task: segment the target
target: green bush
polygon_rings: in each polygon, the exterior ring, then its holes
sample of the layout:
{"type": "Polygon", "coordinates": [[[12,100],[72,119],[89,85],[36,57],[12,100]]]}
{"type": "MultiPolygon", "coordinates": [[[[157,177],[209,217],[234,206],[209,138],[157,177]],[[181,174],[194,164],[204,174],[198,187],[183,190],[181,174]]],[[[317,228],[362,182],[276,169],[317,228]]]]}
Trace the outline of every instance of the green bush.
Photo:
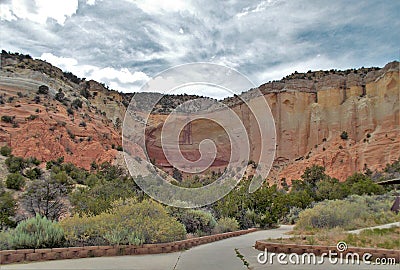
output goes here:
{"type": "Polygon", "coordinates": [[[7,231],[0,231],[0,250],[8,250],[12,248],[10,244],[10,233],[7,231]]]}
{"type": "Polygon", "coordinates": [[[202,210],[186,209],[179,209],[173,208],[175,209],[171,209],[171,214],[180,222],[184,225],[188,233],[195,233],[202,232],[207,234],[212,232],[217,223],[211,213],[202,210]]]}
{"type": "Polygon", "coordinates": [[[64,233],[62,228],[55,222],[50,221],[44,217],[43,218],[39,215],[36,215],[36,217],[20,222],[16,228],[11,232],[10,239],[10,244],[13,248],[17,249],[24,248],[50,248],[63,246],[64,242],[64,233]]]}
{"type": "Polygon", "coordinates": [[[337,199],[342,199],[349,195],[349,190],[347,190],[343,183],[339,182],[339,180],[335,178],[328,178],[323,181],[318,182],[316,186],[316,189],[315,196],[318,201],[322,201],[326,199],[330,200],[337,199]]]}
{"type": "Polygon", "coordinates": [[[40,94],[44,94],[44,95],[48,94],[49,90],[49,87],[45,85],[41,85],[40,87],[39,85],[38,92],[36,93],[40,94]]]}
{"type": "Polygon", "coordinates": [[[58,91],[58,93],[56,93],[55,98],[57,101],[62,102],[64,101],[64,96],[65,98],[64,92],[63,94],[61,87],[58,91]]]}
{"type": "Polygon", "coordinates": [[[3,229],[16,226],[15,225],[15,221],[13,219],[17,209],[17,204],[15,200],[12,196],[10,192],[5,192],[1,187],[0,192],[0,230],[3,229]]]}
{"type": "Polygon", "coordinates": [[[262,222],[261,219],[262,219],[261,215],[257,214],[254,210],[247,209],[243,216],[242,214],[240,217],[239,224],[240,222],[240,227],[244,229],[248,228],[259,227],[262,222]]]}
{"type": "Polygon", "coordinates": [[[80,94],[86,98],[87,99],[88,99],[92,96],[90,92],[87,88],[84,88],[80,90],[80,94]]]}
{"type": "Polygon", "coordinates": [[[53,166],[61,166],[61,165],[64,161],[64,157],[60,157],[55,160],[48,161],[46,164],[46,169],[49,170],[53,168],[53,166]]]}
{"type": "Polygon", "coordinates": [[[283,222],[283,223],[288,224],[295,224],[297,221],[299,217],[299,215],[303,209],[293,206],[295,207],[291,207],[288,214],[284,217],[283,222]]]}
{"type": "Polygon", "coordinates": [[[345,131],[343,131],[340,136],[342,138],[340,139],[347,140],[348,138],[348,133],[345,131]]]}
{"type": "Polygon", "coordinates": [[[74,116],[72,115],[74,115],[74,111],[70,108],[68,108],[67,111],[68,115],[74,116]]]}
{"type": "Polygon", "coordinates": [[[390,207],[393,202],[393,196],[389,194],[383,194],[385,195],[365,196],[352,195],[343,200],[334,200],[324,201],[316,204],[313,208],[307,209],[300,213],[298,222],[295,227],[298,229],[304,229],[306,230],[315,228],[319,229],[328,228],[328,229],[338,227],[348,230],[378,225],[393,222],[399,219],[394,213],[390,211],[390,207]]]}
{"type": "Polygon", "coordinates": [[[26,167],[26,163],[24,159],[20,157],[9,156],[5,161],[5,163],[10,173],[13,173],[20,172],[26,167]]]}
{"type": "Polygon", "coordinates": [[[153,243],[167,242],[185,239],[186,232],[184,226],[175,219],[169,216],[165,208],[160,204],[151,200],[146,200],[139,202],[133,199],[129,199],[124,202],[121,200],[114,203],[112,208],[109,212],[94,216],[85,216],[87,215],[69,217],[61,221],[61,225],[64,229],[69,245],[96,245],[100,244],[153,243]]]}
{"type": "Polygon", "coordinates": [[[142,245],[144,242],[143,236],[139,233],[133,232],[126,228],[117,227],[112,230],[112,231],[105,233],[104,237],[108,242],[109,244],[114,245],[126,244],[135,245],[142,245]]]}
{"type": "Polygon", "coordinates": [[[223,233],[228,232],[235,231],[239,229],[239,224],[236,219],[227,217],[222,217],[224,218],[219,219],[217,223],[217,224],[213,230],[214,233],[223,233]]]}
{"type": "Polygon", "coordinates": [[[82,108],[82,101],[79,99],[75,99],[71,104],[72,107],[76,109],[82,108]]]}
{"type": "Polygon", "coordinates": [[[28,119],[26,120],[32,121],[38,118],[38,115],[31,115],[25,119],[28,119]]]}
{"type": "Polygon", "coordinates": [[[0,148],[0,154],[6,157],[9,157],[10,156],[12,151],[10,147],[8,146],[4,146],[0,148]]]}
{"type": "Polygon", "coordinates": [[[13,123],[15,118],[15,116],[12,116],[5,115],[1,116],[1,121],[7,123],[13,123]]]}
{"type": "Polygon", "coordinates": [[[25,183],[25,180],[23,176],[19,173],[12,173],[7,176],[6,183],[6,187],[10,189],[20,190],[24,187],[25,183]]]}
{"type": "Polygon", "coordinates": [[[25,175],[28,178],[32,180],[37,179],[42,175],[42,170],[39,168],[32,168],[34,169],[30,169],[26,170],[25,175]]]}
{"type": "Polygon", "coordinates": [[[91,174],[85,179],[84,184],[85,184],[90,187],[92,187],[96,186],[99,182],[100,181],[98,177],[96,175],[92,174],[91,174]]]}
{"type": "Polygon", "coordinates": [[[112,204],[115,200],[134,197],[136,196],[141,197],[137,188],[135,181],[131,178],[118,178],[111,181],[106,181],[102,175],[98,174],[91,174],[85,181],[86,186],[87,185],[91,187],[89,188],[82,187],[75,190],[70,196],[70,201],[74,208],[75,213],[91,215],[98,215],[112,208],[112,204]]]}
{"type": "Polygon", "coordinates": [[[376,194],[383,194],[385,191],[383,187],[373,182],[370,177],[360,173],[354,173],[354,174],[348,177],[344,183],[344,185],[347,189],[349,194],[353,194],[362,195],[366,194],[371,195],[376,194]]]}
{"type": "Polygon", "coordinates": [[[35,157],[30,157],[26,159],[25,162],[29,164],[32,164],[37,166],[41,164],[41,161],[39,160],[35,157]]]}

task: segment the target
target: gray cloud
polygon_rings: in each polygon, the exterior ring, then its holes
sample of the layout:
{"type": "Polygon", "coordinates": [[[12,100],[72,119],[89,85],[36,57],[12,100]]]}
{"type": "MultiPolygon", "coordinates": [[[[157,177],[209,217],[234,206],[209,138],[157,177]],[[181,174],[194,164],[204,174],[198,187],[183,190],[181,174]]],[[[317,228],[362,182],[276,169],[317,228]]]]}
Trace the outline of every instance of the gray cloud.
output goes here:
{"type": "Polygon", "coordinates": [[[83,77],[99,79],[118,90],[129,91],[137,91],[144,79],[143,73],[150,77],[173,65],[196,61],[209,61],[230,66],[245,74],[256,84],[280,78],[288,73],[313,69],[347,68],[365,66],[381,66],[388,62],[398,58],[400,37],[399,28],[400,3],[396,1],[258,1],[202,1],[198,0],[165,2],[161,0],[133,1],[105,1],[80,1],[74,13],[73,6],[63,15],[59,10],[56,17],[34,5],[26,8],[27,12],[36,13],[48,19],[32,21],[26,16],[18,15],[11,2],[2,2],[2,10],[10,10],[13,19],[2,11],[0,15],[1,47],[7,50],[28,53],[35,57],[50,56],[54,64],[63,63],[62,68],[72,71],[83,77]],[[117,79],[118,73],[130,77],[133,81],[117,79]],[[63,61],[66,57],[77,61],[63,61]]]}

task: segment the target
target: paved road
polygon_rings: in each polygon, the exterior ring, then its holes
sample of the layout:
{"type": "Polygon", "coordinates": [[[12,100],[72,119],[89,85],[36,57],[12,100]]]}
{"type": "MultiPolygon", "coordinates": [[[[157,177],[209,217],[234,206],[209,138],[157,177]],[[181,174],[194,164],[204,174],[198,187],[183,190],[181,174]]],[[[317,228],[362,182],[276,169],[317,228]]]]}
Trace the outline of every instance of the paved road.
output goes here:
{"type": "Polygon", "coordinates": [[[289,237],[284,234],[293,229],[293,226],[282,226],[276,229],[260,231],[195,247],[182,252],[164,254],[109,257],[92,258],[31,263],[27,264],[21,264],[7,265],[0,267],[2,269],[100,269],[104,269],[161,270],[227,270],[290,269],[300,270],[317,269],[329,270],[356,269],[374,270],[377,269],[394,269],[398,270],[398,266],[391,266],[383,267],[359,265],[332,265],[327,262],[322,265],[313,266],[307,265],[280,265],[276,263],[272,265],[268,264],[263,265],[257,262],[257,255],[261,252],[252,248],[256,240],[271,238],[289,237]],[[242,261],[236,254],[235,249],[244,257],[242,261]],[[243,260],[250,265],[245,267],[243,260]]]}

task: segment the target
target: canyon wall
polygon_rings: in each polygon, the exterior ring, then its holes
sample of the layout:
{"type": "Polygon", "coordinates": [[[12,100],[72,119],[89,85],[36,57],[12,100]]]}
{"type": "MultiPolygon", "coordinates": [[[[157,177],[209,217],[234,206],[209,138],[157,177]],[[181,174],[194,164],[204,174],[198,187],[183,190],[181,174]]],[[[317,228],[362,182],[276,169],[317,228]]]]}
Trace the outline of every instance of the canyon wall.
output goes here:
{"type": "Polygon", "coordinates": [[[391,62],[382,69],[370,71],[364,74],[331,74],[320,78],[314,81],[307,79],[297,79],[279,83],[271,83],[260,86],[269,104],[275,119],[277,138],[277,144],[275,160],[275,174],[271,174],[275,181],[279,181],[283,177],[289,180],[298,179],[306,167],[316,163],[325,167],[328,174],[342,180],[356,171],[362,171],[366,169],[379,170],[400,157],[400,141],[399,100],[400,93],[399,78],[399,62],[391,62]],[[347,140],[340,138],[343,131],[347,132],[348,136],[347,140]]]}
{"type": "MultiPolygon", "coordinates": [[[[342,180],[356,171],[371,170],[379,170],[400,157],[399,100],[399,62],[391,62],[382,69],[354,70],[350,72],[321,72],[307,78],[291,78],[265,84],[259,87],[269,105],[275,121],[277,142],[273,168],[268,181],[279,183],[282,178],[288,180],[299,179],[305,168],[314,164],[325,166],[327,174],[342,180]],[[348,139],[340,138],[343,132],[347,133],[348,139]]],[[[185,155],[193,158],[198,157],[198,143],[207,135],[217,143],[219,152],[218,158],[211,169],[220,169],[220,165],[228,163],[230,150],[228,140],[221,141],[221,129],[210,123],[198,121],[192,123],[193,144],[181,147],[185,155]]],[[[260,154],[261,139],[257,123],[249,108],[238,98],[231,98],[224,101],[235,111],[245,125],[251,144],[251,160],[257,161],[260,154]]],[[[163,154],[159,141],[162,124],[150,128],[152,136],[147,138],[149,154],[160,167],[170,167],[163,154]]],[[[253,89],[245,94],[251,96],[253,89]]]]}

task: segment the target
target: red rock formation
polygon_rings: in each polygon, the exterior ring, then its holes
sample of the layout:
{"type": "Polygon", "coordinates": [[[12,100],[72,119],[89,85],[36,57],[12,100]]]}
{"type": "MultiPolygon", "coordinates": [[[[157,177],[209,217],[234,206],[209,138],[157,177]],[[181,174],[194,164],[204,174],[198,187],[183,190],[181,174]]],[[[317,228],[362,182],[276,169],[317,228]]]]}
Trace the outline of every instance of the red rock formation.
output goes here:
{"type": "Polygon", "coordinates": [[[84,105],[83,109],[74,110],[74,116],[69,116],[65,107],[58,102],[51,98],[46,98],[42,96],[43,101],[38,104],[33,103],[30,98],[22,98],[13,95],[16,91],[26,93],[25,89],[21,89],[17,87],[12,87],[1,86],[1,93],[10,97],[14,96],[15,102],[8,103],[0,106],[0,116],[6,115],[14,117],[13,123],[6,123],[2,121],[0,125],[2,135],[0,138],[5,143],[11,146],[13,155],[24,157],[35,157],[42,161],[48,161],[63,156],[66,162],[71,162],[78,166],[88,169],[93,161],[100,163],[107,161],[112,162],[118,150],[112,149],[113,144],[115,149],[120,143],[121,138],[119,132],[114,128],[112,123],[103,116],[92,112],[89,108],[84,105]]]}

